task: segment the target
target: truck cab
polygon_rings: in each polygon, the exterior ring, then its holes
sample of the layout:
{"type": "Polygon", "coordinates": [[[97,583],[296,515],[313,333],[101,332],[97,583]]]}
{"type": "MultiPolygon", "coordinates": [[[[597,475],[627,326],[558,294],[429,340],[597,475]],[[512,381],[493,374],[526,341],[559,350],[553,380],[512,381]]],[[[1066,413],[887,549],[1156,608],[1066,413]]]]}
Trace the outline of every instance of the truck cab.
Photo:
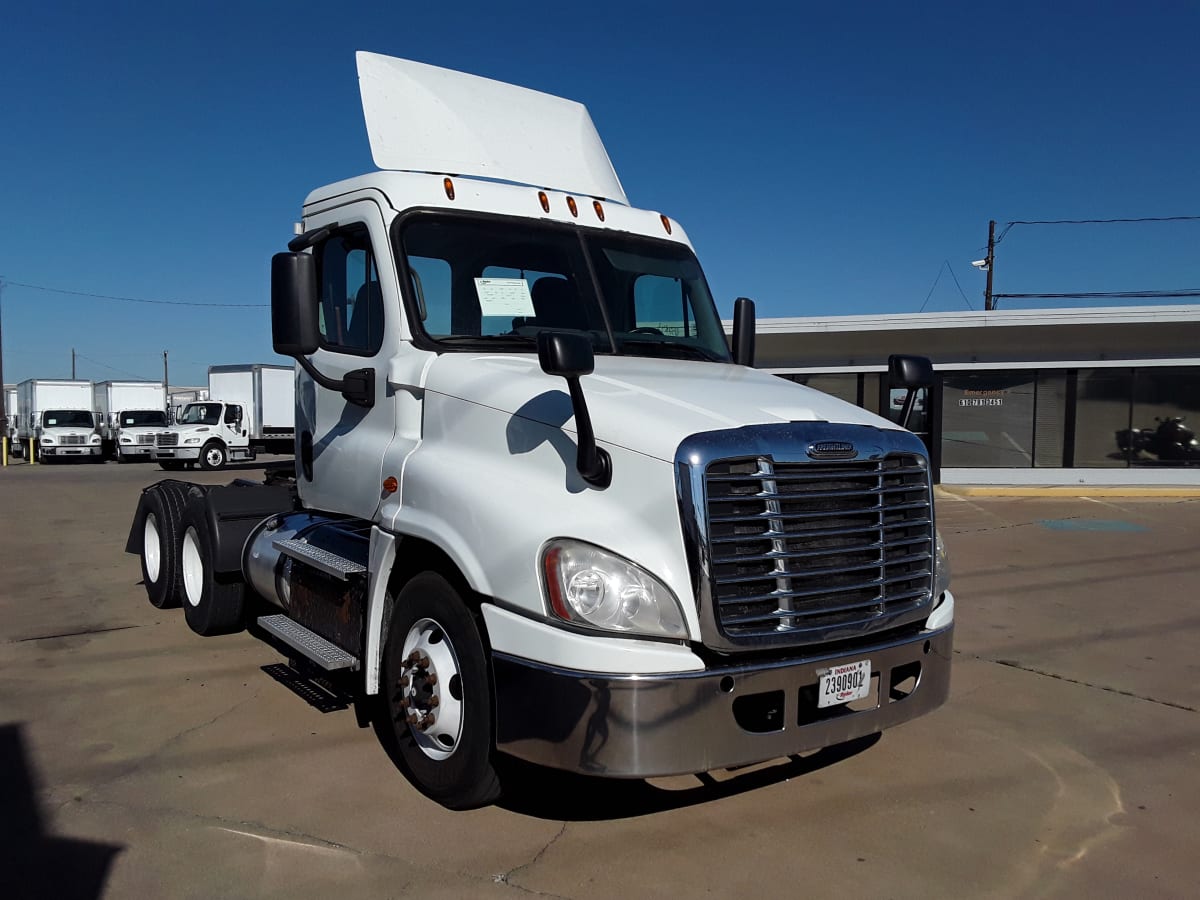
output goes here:
{"type": "Polygon", "coordinates": [[[102,461],[102,443],[92,413],[85,409],[48,409],[37,414],[32,430],[35,441],[35,451],[40,462],[66,458],[79,457],[102,461]]]}
{"type": "Polygon", "coordinates": [[[111,415],[103,434],[106,440],[111,442],[114,457],[121,463],[138,459],[149,459],[153,456],[157,435],[168,428],[165,410],[154,410],[121,410],[111,415]]]}
{"type": "Polygon", "coordinates": [[[221,469],[230,458],[243,458],[249,456],[249,441],[244,423],[244,413],[242,405],[213,400],[186,404],[173,425],[156,430],[151,456],[166,470],[177,470],[198,464],[205,469],[221,469]]]}
{"type": "MultiPolygon", "coordinates": [[[[166,602],[173,582],[191,628],[208,635],[243,627],[247,607],[237,585],[279,607],[257,621],[267,638],[325,671],[350,673],[395,741],[403,769],[420,791],[452,808],[476,807],[497,797],[496,752],[557,768],[613,778],[640,778],[740,766],[873,734],[937,708],[947,697],[954,616],[947,561],[936,533],[929,460],[922,442],[903,427],[834,398],[753,369],[753,304],[738,301],[732,347],[687,234],[674,218],[630,205],[584,107],[570,101],[421,64],[359,53],[360,86],[377,172],[315,190],[306,199],[297,235],[272,262],[273,349],[296,360],[295,471],[292,483],[179,491],[170,481],[143,496],[127,548],[149,560],[175,560],[178,568],[145,578],[153,602],[166,602]],[[160,524],[172,505],[185,505],[174,549],[160,524]]],[[[928,380],[928,361],[896,357],[892,385],[912,392],[928,380]]]]}

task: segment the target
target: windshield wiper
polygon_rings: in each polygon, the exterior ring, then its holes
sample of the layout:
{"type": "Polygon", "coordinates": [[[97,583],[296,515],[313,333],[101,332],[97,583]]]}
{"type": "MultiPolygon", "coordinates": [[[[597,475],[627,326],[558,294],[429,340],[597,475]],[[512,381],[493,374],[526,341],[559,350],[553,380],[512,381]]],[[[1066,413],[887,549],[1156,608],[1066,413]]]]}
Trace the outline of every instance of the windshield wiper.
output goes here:
{"type": "Polygon", "coordinates": [[[711,351],[696,345],[667,340],[637,339],[621,341],[621,352],[627,355],[672,355],[683,358],[699,359],[707,361],[727,361],[711,351]],[[640,348],[645,348],[651,351],[666,351],[662,353],[637,354],[640,348]]]}
{"type": "Polygon", "coordinates": [[[525,346],[536,346],[536,338],[530,335],[514,334],[498,334],[496,335],[456,335],[436,339],[439,343],[472,346],[483,346],[501,344],[505,344],[525,346]]]}

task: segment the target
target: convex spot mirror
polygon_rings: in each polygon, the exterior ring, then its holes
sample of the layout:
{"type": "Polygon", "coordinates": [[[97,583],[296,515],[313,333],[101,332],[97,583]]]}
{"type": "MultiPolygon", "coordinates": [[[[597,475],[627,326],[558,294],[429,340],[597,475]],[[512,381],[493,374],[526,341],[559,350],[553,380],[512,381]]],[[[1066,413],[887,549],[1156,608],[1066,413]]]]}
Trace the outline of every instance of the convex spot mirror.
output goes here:
{"type": "Polygon", "coordinates": [[[890,355],[889,360],[889,387],[898,388],[917,389],[931,386],[934,380],[931,360],[926,357],[907,355],[890,355]]]}

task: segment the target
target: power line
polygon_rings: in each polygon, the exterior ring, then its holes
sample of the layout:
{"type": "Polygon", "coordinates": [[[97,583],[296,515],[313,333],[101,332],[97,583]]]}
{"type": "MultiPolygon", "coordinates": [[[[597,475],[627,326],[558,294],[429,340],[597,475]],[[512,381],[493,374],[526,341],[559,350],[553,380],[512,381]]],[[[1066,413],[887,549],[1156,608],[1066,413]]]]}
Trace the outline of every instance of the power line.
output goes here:
{"type": "Polygon", "coordinates": [[[1014,220],[1007,223],[994,243],[1000,243],[1014,225],[1059,225],[1092,224],[1135,223],[1161,222],[1200,221],[1200,216],[1169,216],[1165,217],[1147,217],[1069,220],[1014,220]]]}
{"type": "Polygon", "coordinates": [[[1155,299],[1200,297],[1200,289],[1183,289],[1170,291],[1126,291],[1102,292],[1046,293],[994,293],[992,298],[1023,299],[1155,299]]]}
{"type": "Polygon", "coordinates": [[[944,271],[948,271],[953,279],[958,290],[968,308],[973,311],[973,307],[963,291],[955,274],[951,265],[947,259],[943,261],[919,311],[923,312],[944,271]]]}
{"type": "Polygon", "coordinates": [[[271,304],[243,304],[212,302],[202,302],[160,299],[137,298],[63,289],[5,279],[4,284],[53,293],[113,301],[149,304],[197,307],[251,309],[267,307],[271,304]]]}
{"type": "Polygon", "coordinates": [[[86,361],[119,374],[129,376],[139,380],[151,381],[154,379],[149,379],[142,375],[117,368],[89,357],[81,353],[76,352],[75,355],[78,359],[86,361]]]}

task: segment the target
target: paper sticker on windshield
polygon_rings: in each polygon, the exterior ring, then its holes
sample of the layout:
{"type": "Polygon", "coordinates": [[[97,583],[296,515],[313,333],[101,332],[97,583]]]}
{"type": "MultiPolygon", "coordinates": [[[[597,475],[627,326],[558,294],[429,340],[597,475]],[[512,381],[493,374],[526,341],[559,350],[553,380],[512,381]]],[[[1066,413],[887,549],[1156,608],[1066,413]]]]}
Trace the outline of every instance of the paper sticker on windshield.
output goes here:
{"type": "Polygon", "coordinates": [[[509,317],[524,316],[533,317],[535,313],[528,283],[524,279],[502,278],[474,278],[482,316],[505,316],[509,317]]]}

